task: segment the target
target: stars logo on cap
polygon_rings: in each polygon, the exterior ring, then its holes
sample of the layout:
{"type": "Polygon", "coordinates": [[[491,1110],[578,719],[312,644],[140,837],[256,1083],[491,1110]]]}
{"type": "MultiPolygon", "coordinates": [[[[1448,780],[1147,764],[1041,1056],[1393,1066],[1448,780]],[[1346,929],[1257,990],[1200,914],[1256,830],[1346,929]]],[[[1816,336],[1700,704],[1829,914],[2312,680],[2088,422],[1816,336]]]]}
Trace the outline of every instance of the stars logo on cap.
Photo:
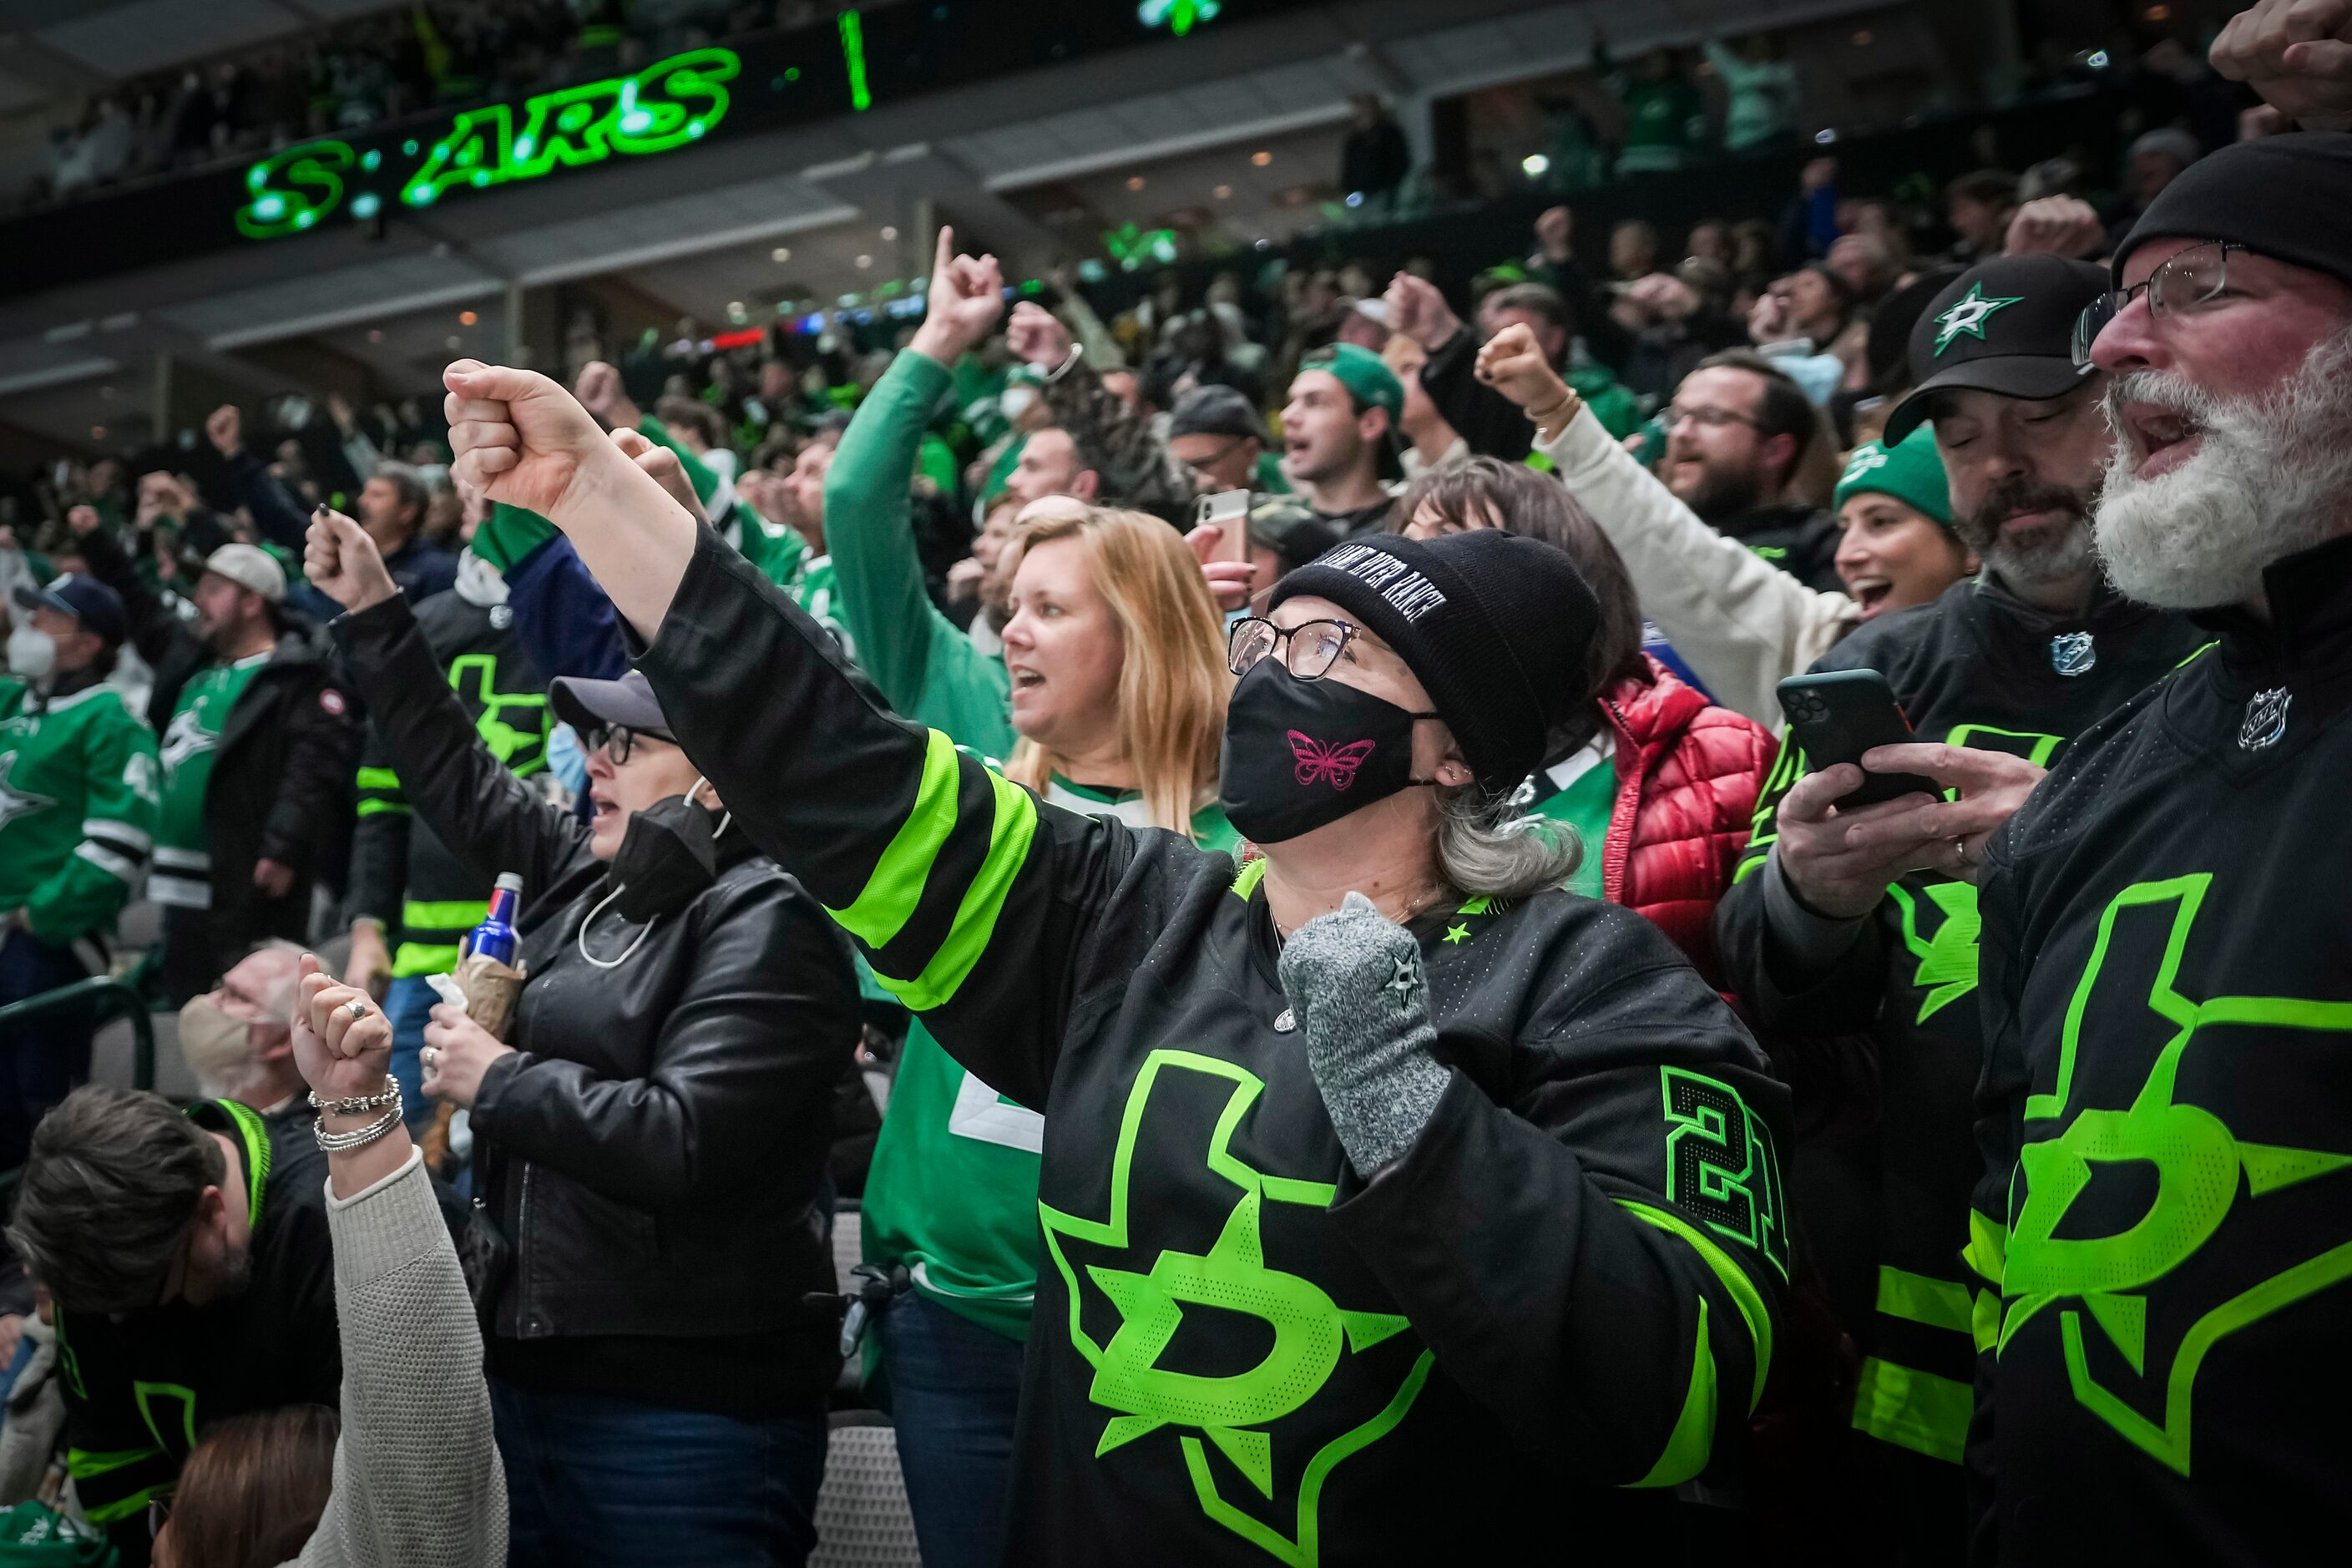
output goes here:
{"type": "Polygon", "coordinates": [[[1982,295],[1980,283],[1972,283],[1969,291],[1935,318],[1938,328],[1933,353],[1939,357],[1962,335],[1972,336],[1980,341],[1986,339],[1985,321],[1999,310],[2021,301],[2022,297],[1987,297],[1982,295]]]}

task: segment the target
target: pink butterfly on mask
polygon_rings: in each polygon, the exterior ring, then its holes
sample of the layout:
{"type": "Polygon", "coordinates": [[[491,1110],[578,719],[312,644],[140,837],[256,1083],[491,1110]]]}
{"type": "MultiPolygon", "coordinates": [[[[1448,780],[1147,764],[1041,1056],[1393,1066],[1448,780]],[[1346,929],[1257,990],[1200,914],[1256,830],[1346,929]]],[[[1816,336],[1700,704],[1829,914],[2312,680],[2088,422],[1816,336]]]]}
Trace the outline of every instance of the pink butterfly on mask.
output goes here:
{"type": "Polygon", "coordinates": [[[1296,777],[1300,785],[1310,785],[1327,777],[1336,790],[1344,791],[1350,786],[1360,767],[1375,749],[1376,742],[1362,741],[1341,746],[1328,746],[1294,729],[1286,737],[1297,759],[1296,777]]]}

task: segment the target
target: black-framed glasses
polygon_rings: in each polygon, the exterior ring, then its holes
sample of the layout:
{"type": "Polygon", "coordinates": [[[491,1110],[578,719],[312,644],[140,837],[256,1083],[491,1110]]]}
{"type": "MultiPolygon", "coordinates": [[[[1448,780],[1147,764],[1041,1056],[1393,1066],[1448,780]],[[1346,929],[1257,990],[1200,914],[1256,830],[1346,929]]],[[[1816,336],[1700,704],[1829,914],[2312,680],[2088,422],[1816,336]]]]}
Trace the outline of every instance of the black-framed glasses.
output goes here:
{"type": "Polygon", "coordinates": [[[674,744],[673,739],[658,731],[648,729],[640,730],[620,725],[593,728],[583,740],[588,752],[604,750],[614,765],[625,764],[629,761],[636,742],[640,737],[674,744]]]}
{"type": "Polygon", "coordinates": [[[1232,456],[1249,437],[1229,435],[1225,439],[1226,443],[1214,456],[1202,459],[1177,459],[1199,481],[1213,481],[1215,478],[1213,470],[1232,456]]]}
{"type": "Polygon", "coordinates": [[[1315,619],[1289,628],[1279,627],[1267,619],[1253,616],[1235,621],[1228,635],[1228,668],[1236,677],[1244,674],[1280,648],[1284,666],[1293,677],[1304,680],[1318,680],[1327,675],[1359,632],[1354,625],[1336,619],[1315,619]]]}
{"type": "Polygon", "coordinates": [[[2247,248],[2234,242],[2210,241],[2186,248],[2156,268],[2143,283],[2099,294],[2078,314],[2073,331],[2071,345],[2074,363],[2079,368],[2092,363],[2092,350],[2103,329],[2141,292],[2146,291],[2152,317],[2195,311],[2228,297],[2228,258],[2247,248]]]}
{"type": "Polygon", "coordinates": [[[1736,424],[1761,431],[1762,426],[1757,418],[1729,409],[1713,406],[1687,407],[1676,405],[1670,405],[1659,412],[1662,428],[1670,432],[1687,418],[1706,429],[1715,429],[1736,424]]]}

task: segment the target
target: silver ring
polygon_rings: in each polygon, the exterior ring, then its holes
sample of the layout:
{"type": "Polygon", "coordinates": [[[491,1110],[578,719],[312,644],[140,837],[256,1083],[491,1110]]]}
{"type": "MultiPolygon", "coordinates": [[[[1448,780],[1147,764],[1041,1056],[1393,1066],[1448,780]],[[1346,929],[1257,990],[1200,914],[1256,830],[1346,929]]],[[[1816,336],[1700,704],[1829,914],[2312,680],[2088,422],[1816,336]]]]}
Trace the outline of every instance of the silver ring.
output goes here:
{"type": "Polygon", "coordinates": [[[419,1058],[422,1065],[428,1069],[436,1070],[440,1054],[440,1048],[427,1046],[420,1048],[419,1058]]]}
{"type": "Polygon", "coordinates": [[[1960,865],[1964,868],[1973,867],[1974,863],[1965,836],[1955,837],[1951,842],[1960,865]]]}
{"type": "Polygon", "coordinates": [[[365,1001],[355,998],[344,1005],[344,1009],[355,1020],[365,1017],[369,1012],[369,1005],[365,1001]]]}

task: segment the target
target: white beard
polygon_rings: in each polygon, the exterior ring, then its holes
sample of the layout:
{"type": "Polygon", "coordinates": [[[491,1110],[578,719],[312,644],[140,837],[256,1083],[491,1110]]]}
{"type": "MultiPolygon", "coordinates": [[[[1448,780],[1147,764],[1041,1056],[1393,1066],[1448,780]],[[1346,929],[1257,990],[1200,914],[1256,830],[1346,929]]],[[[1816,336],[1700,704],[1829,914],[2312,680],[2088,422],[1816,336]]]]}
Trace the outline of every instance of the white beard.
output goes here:
{"type": "Polygon", "coordinates": [[[2263,595],[2263,571],[2275,561],[2324,542],[2342,531],[2352,514],[2352,330],[2315,343],[2299,370],[2273,392],[2257,397],[2221,398],[2159,373],[2143,370],[2115,378],[2106,393],[2106,411],[2118,434],[2094,524],[2097,550],[2111,584],[2128,598],[2163,608],[2191,610],[2252,602],[2263,595]],[[2130,402],[2150,403],[2193,421],[2202,434],[2197,453],[2177,468],[2150,480],[2136,476],[2137,456],[2116,414],[2130,402]]]}

